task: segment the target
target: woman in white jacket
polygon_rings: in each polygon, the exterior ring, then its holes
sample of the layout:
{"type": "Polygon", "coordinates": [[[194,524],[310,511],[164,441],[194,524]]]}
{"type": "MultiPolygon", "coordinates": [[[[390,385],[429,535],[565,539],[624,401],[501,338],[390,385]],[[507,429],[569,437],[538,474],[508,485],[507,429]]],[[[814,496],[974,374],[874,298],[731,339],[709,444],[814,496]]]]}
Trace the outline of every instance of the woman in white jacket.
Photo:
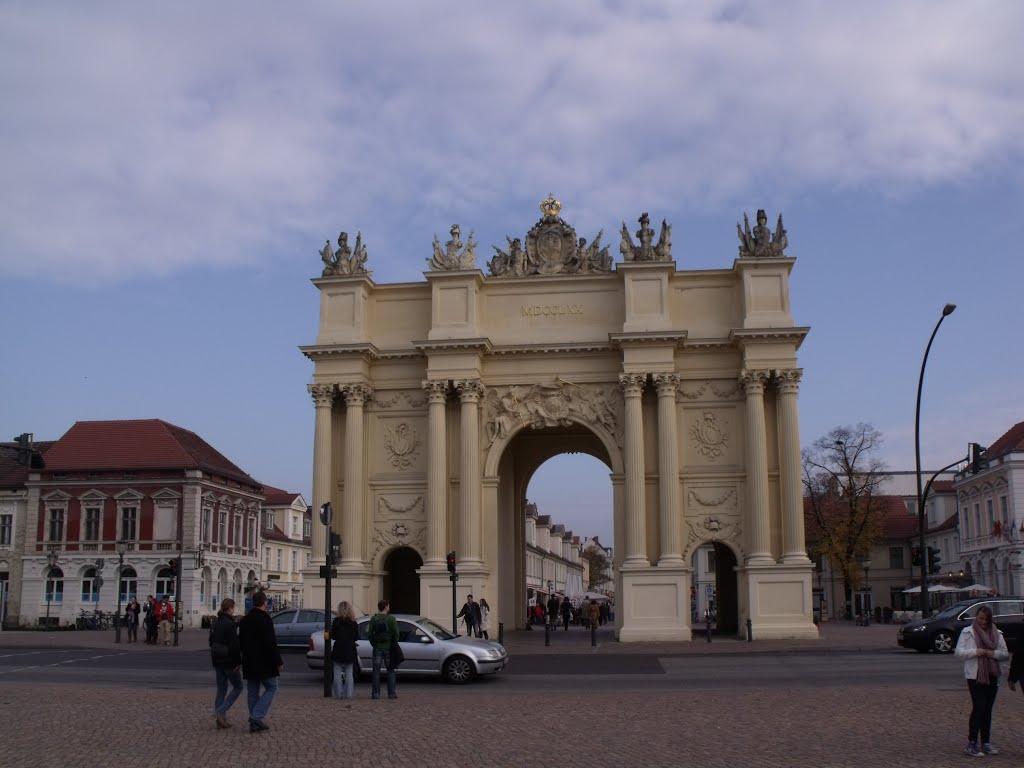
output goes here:
{"type": "Polygon", "coordinates": [[[972,625],[961,632],[955,652],[957,657],[964,659],[964,674],[967,681],[972,702],[972,709],[969,721],[969,739],[965,752],[973,757],[999,753],[991,742],[991,722],[992,710],[998,689],[1000,671],[999,660],[1008,660],[1009,654],[1002,633],[993,625],[991,608],[983,604],[978,610],[972,625]]]}

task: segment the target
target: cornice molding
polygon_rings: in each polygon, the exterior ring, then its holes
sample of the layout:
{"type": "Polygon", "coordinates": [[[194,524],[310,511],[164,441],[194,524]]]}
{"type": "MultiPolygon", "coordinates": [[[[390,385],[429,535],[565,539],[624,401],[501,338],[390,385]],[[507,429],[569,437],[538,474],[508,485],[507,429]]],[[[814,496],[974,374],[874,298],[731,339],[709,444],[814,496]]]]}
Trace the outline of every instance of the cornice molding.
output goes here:
{"type": "Polygon", "coordinates": [[[306,357],[315,362],[325,360],[357,356],[361,356],[370,360],[374,360],[380,358],[380,350],[370,342],[358,342],[360,343],[315,345],[299,346],[300,350],[306,357]]]}
{"type": "Polygon", "coordinates": [[[423,354],[476,351],[488,354],[492,353],[493,347],[489,339],[485,337],[465,339],[428,340],[412,341],[413,345],[423,354]]]}
{"type": "Polygon", "coordinates": [[[729,340],[742,347],[746,345],[783,342],[793,342],[798,349],[810,331],[810,327],[769,328],[737,329],[730,330],[729,340]]]}
{"type": "Polygon", "coordinates": [[[683,346],[689,333],[685,329],[675,331],[651,331],[628,333],[609,333],[609,343],[615,348],[621,348],[625,346],[635,346],[651,344],[658,344],[663,345],[669,342],[675,346],[683,346]]]}

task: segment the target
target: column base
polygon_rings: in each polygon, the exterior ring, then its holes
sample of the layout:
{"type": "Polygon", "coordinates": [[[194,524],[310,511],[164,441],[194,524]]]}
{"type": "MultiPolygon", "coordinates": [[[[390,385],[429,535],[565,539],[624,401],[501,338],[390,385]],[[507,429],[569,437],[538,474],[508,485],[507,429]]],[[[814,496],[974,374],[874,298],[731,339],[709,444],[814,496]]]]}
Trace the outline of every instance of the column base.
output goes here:
{"type": "Polygon", "coordinates": [[[617,639],[621,642],[674,641],[691,640],[690,613],[690,588],[692,569],[684,564],[677,567],[660,565],[652,567],[628,568],[624,565],[620,570],[621,586],[617,595],[615,610],[617,623],[617,639]]]}
{"type": "Polygon", "coordinates": [[[788,565],[804,565],[812,562],[807,555],[806,552],[792,552],[783,555],[783,564],[788,565]]]}
{"type": "MultiPolygon", "coordinates": [[[[356,564],[355,567],[343,565],[336,567],[337,576],[331,579],[330,608],[334,611],[340,601],[348,601],[354,608],[357,616],[376,613],[378,596],[376,590],[377,578],[368,567],[356,564]]],[[[319,576],[319,566],[302,570],[303,582],[303,600],[306,607],[324,608],[326,581],[319,576]]]]}
{"type": "Polygon", "coordinates": [[[745,606],[741,606],[739,636],[746,637],[746,619],[751,621],[752,636],[754,641],[769,639],[821,639],[813,620],[812,575],[813,564],[809,561],[804,565],[775,564],[762,566],[750,563],[736,570],[745,586],[745,606]]]}
{"type": "MultiPolygon", "coordinates": [[[[452,629],[453,625],[452,595],[453,587],[444,562],[439,568],[425,565],[417,571],[420,582],[420,612],[426,617],[448,629],[452,629]]],[[[458,578],[454,587],[455,598],[454,602],[456,615],[461,609],[467,594],[472,594],[478,603],[481,597],[486,598],[491,608],[491,617],[496,617],[497,596],[490,593],[489,571],[482,568],[469,569],[467,565],[459,567],[458,578]]],[[[459,619],[455,630],[456,634],[466,634],[463,620],[459,619]]],[[[496,624],[496,619],[492,618],[492,623],[496,624]]]]}

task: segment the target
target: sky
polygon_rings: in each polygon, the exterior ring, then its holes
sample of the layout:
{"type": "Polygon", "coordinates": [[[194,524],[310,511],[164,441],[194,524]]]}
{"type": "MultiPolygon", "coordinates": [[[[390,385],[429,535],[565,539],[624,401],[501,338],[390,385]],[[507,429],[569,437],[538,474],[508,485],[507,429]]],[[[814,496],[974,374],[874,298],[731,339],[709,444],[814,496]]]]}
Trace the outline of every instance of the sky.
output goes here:
{"type": "MultiPolygon", "coordinates": [[[[1024,27],[1024,3],[928,0],[893,2],[534,2],[183,2],[170,5],[7,1],[0,6],[0,292],[6,322],[0,324],[0,438],[32,431],[38,440],[59,438],[77,420],[160,418],[193,430],[260,482],[310,495],[314,409],[306,388],[313,366],[298,350],[317,334],[319,247],[342,230],[362,232],[377,283],[420,281],[435,233],[443,240],[453,222],[475,230],[479,255],[530,229],[549,191],[563,202],[562,216],[582,233],[612,232],[644,211],[671,223],[678,269],[730,269],[737,252],[736,222],[760,209],[783,215],[795,264],[790,285],[794,320],[812,328],[799,353],[801,434],[805,445],[839,425],[870,422],[884,434],[883,457],[892,469],[913,469],[914,401],[923,350],[946,302],[958,305],[939,330],[928,361],[921,418],[923,464],[936,469],[964,454],[969,441],[989,444],[1024,417],[1020,293],[1024,272],[1019,217],[1024,205],[1024,93],[1017,38],[1024,27]]],[[[528,488],[529,499],[578,534],[613,544],[609,471],[590,457],[564,456],[545,463],[528,488]]]]}

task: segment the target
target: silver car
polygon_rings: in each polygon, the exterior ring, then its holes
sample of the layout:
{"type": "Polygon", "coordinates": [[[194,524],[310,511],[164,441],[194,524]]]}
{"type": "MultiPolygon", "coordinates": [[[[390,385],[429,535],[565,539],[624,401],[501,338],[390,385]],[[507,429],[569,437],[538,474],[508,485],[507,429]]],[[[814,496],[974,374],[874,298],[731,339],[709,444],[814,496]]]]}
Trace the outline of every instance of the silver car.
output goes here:
{"type": "MultiPolygon", "coordinates": [[[[504,647],[496,641],[457,636],[425,617],[408,614],[394,614],[398,625],[401,647],[406,659],[397,670],[399,676],[441,676],[453,684],[465,684],[478,675],[497,673],[508,664],[508,656],[504,647]]],[[[358,618],[358,631],[356,675],[372,670],[372,647],[367,637],[370,615],[358,618]]],[[[309,635],[307,662],[311,669],[323,670],[324,642],[322,630],[309,635]]]]}
{"type": "Polygon", "coordinates": [[[315,609],[304,608],[283,610],[272,615],[277,644],[281,647],[306,648],[310,634],[318,629],[322,632],[325,625],[325,613],[323,609],[315,609]]]}

